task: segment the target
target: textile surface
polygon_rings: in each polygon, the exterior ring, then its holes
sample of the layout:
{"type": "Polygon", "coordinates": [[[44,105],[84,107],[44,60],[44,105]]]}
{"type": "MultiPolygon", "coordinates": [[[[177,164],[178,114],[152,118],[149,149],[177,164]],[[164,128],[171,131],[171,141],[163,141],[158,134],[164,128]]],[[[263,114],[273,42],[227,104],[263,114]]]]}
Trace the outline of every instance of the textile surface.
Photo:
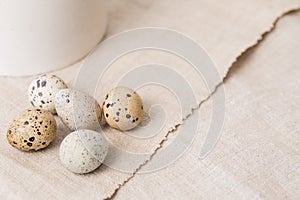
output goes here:
{"type": "MultiPolygon", "coordinates": [[[[242,52],[257,43],[263,33],[270,29],[278,17],[287,11],[300,6],[299,0],[272,1],[204,0],[181,1],[177,0],[146,1],[138,0],[112,0],[110,7],[107,37],[129,29],[143,27],[163,27],[178,31],[192,38],[204,47],[214,62],[221,78],[227,76],[223,84],[226,96],[225,101],[226,108],[224,124],[217,144],[210,154],[203,159],[199,159],[200,150],[211,122],[212,102],[209,98],[183,123],[179,104],[170,93],[163,88],[153,87],[138,90],[144,102],[146,110],[153,104],[160,104],[165,108],[166,120],[164,126],[156,136],[146,141],[131,138],[104,125],[105,136],[116,145],[131,152],[148,152],[147,156],[126,173],[104,165],[92,173],[85,175],[75,175],[68,171],[61,165],[58,155],[60,143],[70,131],[56,118],[58,125],[57,137],[49,147],[42,151],[29,153],[16,150],[9,145],[6,139],[6,129],[10,121],[30,105],[27,99],[27,88],[33,77],[0,77],[0,108],[2,112],[0,121],[0,199],[102,199],[107,197],[118,199],[271,199],[300,199],[300,173],[299,106],[300,44],[299,40],[300,30],[300,12],[284,16],[272,31],[255,47],[240,57],[242,52]],[[166,145],[172,141],[178,131],[189,125],[189,121],[196,117],[200,117],[201,123],[198,127],[196,136],[191,146],[178,160],[159,170],[149,173],[139,173],[140,167],[152,155],[161,144],[166,145]],[[176,124],[180,124],[165,143],[160,143],[176,124]]],[[[123,74],[144,63],[160,63],[170,65],[187,80],[196,92],[197,104],[186,104],[187,110],[194,108],[210,95],[218,95],[218,91],[214,94],[206,88],[205,82],[193,73],[192,68],[178,57],[161,52],[147,50],[136,52],[121,58],[113,64],[99,82],[94,96],[100,103],[107,91],[116,85],[123,74]]],[[[81,68],[81,62],[52,73],[64,79],[72,87],[81,68]]]]}

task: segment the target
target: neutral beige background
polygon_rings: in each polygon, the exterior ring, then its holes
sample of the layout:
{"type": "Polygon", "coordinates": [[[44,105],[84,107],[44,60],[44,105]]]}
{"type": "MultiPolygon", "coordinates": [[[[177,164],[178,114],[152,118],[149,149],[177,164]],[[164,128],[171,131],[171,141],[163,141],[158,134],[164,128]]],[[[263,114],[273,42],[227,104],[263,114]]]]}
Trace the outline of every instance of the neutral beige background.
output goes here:
{"type": "Polygon", "coordinates": [[[300,128],[299,97],[300,91],[299,87],[300,83],[299,57],[300,13],[296,15],[288,16],[279,23],[277,29],[270,35],[254,50],[250,52],[235,65],[237,69],[231,76],[225,84],[226,94],[226,117],[222,135],[214,151],[204,160],[199,160],[199,151],[204,138],[204,133],[209,125],[208,114],[211,107],[204,103],[199,112],[203,123],[198,130],[199,134],[190,151],[169,167],[155,173],[137,175],[119,191],[116,199],[158,199],[163,196],[167,199],[174,199],[181,197],[189,199],[300,199],[300,143],[299,132],[300,128]]]}
{"type": "MultiPolygon", "coordinates": [[[[262,42],[239,61],[225,84],[226,94],[226,116],[221,138],[213,152],[203,160],[198,159],[199,151],[210,122],[211,106],[210,101],[202,105],[193,116],[200,114],[202,124],[199,128],[197,138],[192,147],[184,156],[167,168],[150,174],[135,174],[133,178],[118,191],[115,199],[156,199],[160,198],[201,199],[250,199],[254,198],[277,199],[299,199],[300,195],[299,187],[300,183],[299,170],[300,163],[299,152],[299,94],[299,51],[300,15],[285,16],[273,32],[262,42]]],[[[225,76],[228,69],[240,53],[255,43],[265,31],[269,30],[276,18],[286,11],[299,6],[300,1],[240,1],[236,0],[218,1],[173,1],[169,0],[155,1],[127,0],[123,1],[115,0],[111,4],[110,18],[107,36],[132,28],[147,26],[161,26],[177,30],[193,38],[207,49],[212,58],[216,63],[221,76],[225,76]]],[[[58,151],[61,141],[70,132],[58,121],[58,136],[50,147],[42,151],[34,153],[25,153],[14,149],[7,143],[5,134],[8,123],[23,110],[29,107],[26,92],[28,86],[33,77],[21,78],[2,77],[0,81],[1,96],[0,139],[0,199],[67,199],[100,199],[111,196],[119,185],[133,175],[124,173],[102,166],[93,173],[83,176],[72,174],[61,166],[58,156],[58,151]]],[[[177,103],[166,104],[165,100],[174,98],[156,88],[140,92],[147,106],[156,101],[164,105],[170,114],[163,130],[152,140],[143,145],[136,141],[119,140],[123,135],[106,127],[108,137],[118,145],[140,152],[153,152],[170,128],[181,121],[177,103]]],[[[117,81],[111,77],[118,77],[132,66],[154,59],[158,62],[167,62],[178,70],[189,67],[176,58],[151,51],[133,54],[114,64],[114,69],[106,76],[107,80],[100,84],[95,95],[100,102],[103,96],[117,81]]],[[[55,73],[60,76],[71,86],[76,78],[80,63],[55,73]]],[[[183,74],[201,93],[197,95],[199,102],[210,93],[190,73],[183,74]]],[[[176,130],[171,136],[176,137],[176,130]]]]}

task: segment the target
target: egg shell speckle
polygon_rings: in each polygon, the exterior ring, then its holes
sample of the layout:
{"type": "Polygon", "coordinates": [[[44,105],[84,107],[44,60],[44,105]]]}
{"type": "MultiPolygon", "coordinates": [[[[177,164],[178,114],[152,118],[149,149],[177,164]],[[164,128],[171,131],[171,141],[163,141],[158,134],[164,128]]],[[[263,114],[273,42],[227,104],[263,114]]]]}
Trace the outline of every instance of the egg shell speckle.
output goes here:
{"type": "Polygon", "coordinates": [[[14,147],[20,150],[27,151],[35,150],[36,151],[44,148],[48,146],[54,139],[56,135],[56,122],[53,115],[48,111],[40,109],[31,109],[24,111],[21,115],[11,122],[8,128],[7,135],[7,139],[10,144],[14,147]]]}
{"type": "Polygon", "coordinates": [[[83,130],[78,130],[71,133],[65,138],[61,144],[59,153],[60,159],[63,165],[69,170],[74,173],[82,174],[91,172],[98,168],[103,162],[107,154],[108,150],[108,142],[101,133],[94,131],[81,129],[83,130]]]}
{"type": "Polygon", "coordinates": [[[55,100],[55,104],[58,115],[64,124],[72,131],[80,129],[86,129],[95,130],[100,127],[100,124],[102,116],[102,111],[100,106],[96,100],[92,97],[85,93],[76,90],[70,89],[64,89],[59,91],[56,95],[55,100]]]}
{"type": "Polygon", "coordinates": [[[55,96],[56,94],[59,90],[67,88],[67,86],[62,79],[54,75],[42,75],[33,80],[29,86],[28,91],[29,100],[32,106],[36,108],[39,108],[47,110],[54,114],[56,114],[56,112],[54,102],[55,96]]]}
{"type": "Polygon", "coordinates": [[[140,97],[136,92],[129,88],[125,87],[116,87],[107,94],[103,103],[103,111],[106,122],[112,127],[124,131],[129,130],[134,128],[140,124],[142,120],[144,114],[142,101],[140,97]]]}

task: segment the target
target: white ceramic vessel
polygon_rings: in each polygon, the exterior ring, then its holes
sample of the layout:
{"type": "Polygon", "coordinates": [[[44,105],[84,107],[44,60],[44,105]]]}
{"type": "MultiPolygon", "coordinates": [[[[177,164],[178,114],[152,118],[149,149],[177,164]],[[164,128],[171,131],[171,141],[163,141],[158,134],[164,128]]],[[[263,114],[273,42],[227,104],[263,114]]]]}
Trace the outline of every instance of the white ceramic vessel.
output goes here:
{"type": "Polygon", "coordinates": [[[105,33],[106,23],[106,8],[107,10],[106,0],[0,0],[0,75],[19,76],[37,74],[55,70],[71,64],[85,56],[101,39],[105,33]]]}

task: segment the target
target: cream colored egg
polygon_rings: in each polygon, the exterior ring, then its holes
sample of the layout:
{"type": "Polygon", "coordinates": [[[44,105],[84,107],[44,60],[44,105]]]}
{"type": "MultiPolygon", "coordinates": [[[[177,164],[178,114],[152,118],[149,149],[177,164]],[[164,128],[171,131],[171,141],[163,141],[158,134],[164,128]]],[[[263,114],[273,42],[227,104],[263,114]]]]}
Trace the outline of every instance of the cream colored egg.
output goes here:
{"type": "Polygon", "coordinates": [[[88,173],[93,171],[99,167],[103,162],[107,154],[108,150],[108,143],[102,134],[95,131],[89,130],[79,130],[71,133],[65,138],[61,144],[59,152],[60,159],[63,165],[69,170],[74,173],[80,173],[78,174],[88,173]]]}
{"type": "Polygon", "coordinates": [[[8,128],[7,135],[7,139],[10,144],[14,147],[20,150],[27,151],[33,150],[38,151],[36,150],[42,149],[48,146],[54,139],[56,135],[56,122],[53,115],[48,111],[40,109],[31,109],[24,111],[21,115],[11,122],[8,128]]]}
{"type": "Polygon", "coordinates": [[[129,130],[134,128],[141,123],[144,114],[142,101],[140,97],[136,92],[129,88],[125,87],[116,87],[107,94],[103,103],[103,113],[105,117],[106,122],[112,127],[124,131],[129,130]]]}
{"type": "Polygon", "coordinates": [[[100,127],[100,124],[102,115],[102,111],[100,106],[96,100],[92,97],[85,93],[76,90],[70,89],[63,89],[56,94],[55,103],[56,110],[58,115],[64,124],[69,127],[70,130],[86,129],[95,130],[100,127]]]}
{"type": "Polygon", "coordinates": [[[54,114],[56,113],[55,108],[54,101],[56,93],[60,90],[63,89],[67,88],[67,86],[62,79],[54,75],[41,75],[31,82],[30,87],[29,85],[28,92],[29,100],[32,106],[36,108],[39,108],[47,110],[54,114]]]}

